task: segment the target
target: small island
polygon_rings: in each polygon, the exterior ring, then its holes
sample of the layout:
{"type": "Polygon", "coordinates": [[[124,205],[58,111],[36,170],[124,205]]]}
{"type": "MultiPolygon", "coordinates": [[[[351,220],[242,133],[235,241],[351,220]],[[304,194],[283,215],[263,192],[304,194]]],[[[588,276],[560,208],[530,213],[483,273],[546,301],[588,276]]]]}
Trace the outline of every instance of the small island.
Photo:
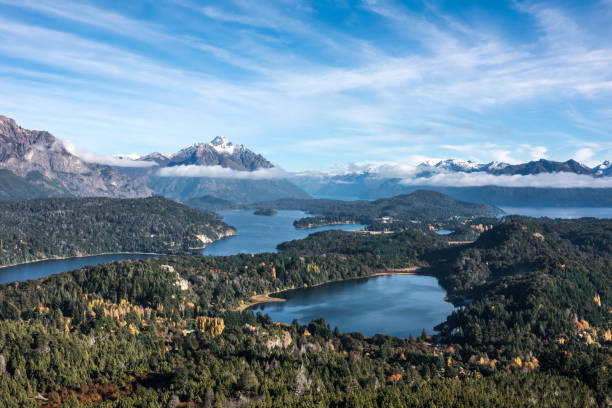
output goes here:
{"type": "Polygon", "coordinates": [[[275,216],[279,213],[278,212],[276,209],[270,208],[262,208],[255,210],[253,214],[255,215],[264,216],[275,216]]]}

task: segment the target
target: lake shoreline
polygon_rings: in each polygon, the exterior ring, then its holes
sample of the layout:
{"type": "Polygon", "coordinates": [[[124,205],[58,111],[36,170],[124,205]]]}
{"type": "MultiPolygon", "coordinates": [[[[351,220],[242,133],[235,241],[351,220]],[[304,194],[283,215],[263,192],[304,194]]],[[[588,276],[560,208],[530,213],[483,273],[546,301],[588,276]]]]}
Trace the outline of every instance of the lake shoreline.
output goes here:
{"type": "Polygon", "coordinates": [[[7,268],[26,265],[44,262],[49,261],[59,260],[80,259],[91,257],[111,255],[147,255],[164,256],[168,256],[183,255],[181,254],[164,254],[158,253],[136,252],[107,252],[103,253],[99,253],[76,256],[55,256],[22,262],[4,265],[0,265],[0,270],[7,268]]]}
{"type": "Polygon", "coordinates": [[[285,302],[286,298],[272,297],[282,293],[296,290],[312,288],[334,283],[362,279],[368,279],[383,276],[430,276],[435,277],[435,276],[420,272],[427,267],[421,266],[413,266],[415,267],[399,268],[390,268],[369,275],[344,279],[323,282],[315,285],[299,288],[288,288],[272,292],[261,294],[257,294],[251,297],[249,301],[233,309],[235,311],[242,312],[250,308],[260,304],[285,302]]]}

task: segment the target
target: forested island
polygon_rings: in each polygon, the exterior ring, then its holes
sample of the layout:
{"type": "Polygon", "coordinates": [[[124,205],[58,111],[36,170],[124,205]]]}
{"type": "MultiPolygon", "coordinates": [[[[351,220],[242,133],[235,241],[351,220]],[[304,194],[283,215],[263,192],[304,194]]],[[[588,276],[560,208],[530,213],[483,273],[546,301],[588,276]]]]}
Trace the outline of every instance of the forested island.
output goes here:
{"type": "Polygon", "coordinates": [[[360,200],[356,201],[349,201],[326,199],[284,199],[241,205],[207,196],[191,199],[186,202],[187,205],[200,209],[239,209],[253,210],[257,212],[277,210],[300,210],[312,215],[295,221],[294,226],[300,229],[304,229],[337,224],[351,224],[382,225],[386,229],[398,230],[406,226],[412,227],[416,224],[428,225],[434,223],[450,228],[468,219],[481,218],[493,218],[503,214],[502,210],[493,206],[456,200],[447,195],[428,190],[418,190],[412,193],[373,201],[360,200]]]}
{"type": "Polygon", "coordinates": [[[127,252],[134,253],[161,253],[166,254],[191,253],[193,249],[203,247],[209,243],[226,236],[235,234],[235,230],[223,222],[217,214],[197,210],[161,197],[136,199],[92,198],[64,198],[40,199],[18,202],[0,202],[0,266],[52,258],[82,256],[95,254],[127,252]]]}
{"type": "Polygon", "coordinates": [[[31,281],[0,285],[0,405],[46,407],[91,405],[124,406],[272,407],[277,406],[425,407],[438,406],[605,406],[611,403],[612,340],[610,315],[612,294],[612,220],[585,219],[566,221],[516,217],[486,231],[472,244],[456,245],[430,231],[418,229],[378,235],[328,231],[283,244],[278,254],[240,255],[224,257],[181,256],[116,262],[31,281]],[[305,326],[276,324],[266,316],[234,311],[254,295],[345,279],[369,276],[379,271],[416,266],[437,278],[459,308],[440,327],[439,335],[404,339],[380,335],[369,338],[357,333],[341,333],[320,319],[305,326]]]}
{"type": "Polygon", "coordinates": [[[265,216],[275,216],[279,213],[278,212],[276,209],[270,208],[261,208],[263,209],[258,209],[254,211],[254,215],[265,216]]]}

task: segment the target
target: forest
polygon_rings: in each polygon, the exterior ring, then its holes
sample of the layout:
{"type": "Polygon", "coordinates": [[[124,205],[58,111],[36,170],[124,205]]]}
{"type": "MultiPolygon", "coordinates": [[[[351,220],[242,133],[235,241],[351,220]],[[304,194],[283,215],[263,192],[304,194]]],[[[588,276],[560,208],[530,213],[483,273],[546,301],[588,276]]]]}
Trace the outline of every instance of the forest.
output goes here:
{"type": "Polygon", "coordinates": [[[0,405],[4,406],[203,407],[227,407],[328,406],[332,407],[535,406],[608,406],[612,388],[611,320],[612,300],[612,220],[554,220],[513,217],[486,231],[472,244],[456,245],[430,231],[417,229],[378,235],[331,231],[314,234],[304,240],[281,244],[279,253],[220,257],[180,256],[116,262],[0,287],[0,405]],[[307,325],[274,323],[267,315],[236,311],[255,295],[350,278],[365,277],[383,269],[421,265],[423,272],[437,277],[457,307],[436,333],[404,339],[381,335],[365,337],[359,333],[341,333],[320,318],[307,325]]]}
{"type": "Polygon", "coordinates": [[[195,210],[191,208],[160,197],[138,199],[90,198],[62,198],[40,199],[18,202],[0,202],[0,266],[56,257],[80,256],[104,253],[132,252],[174,254],[179,253],[190,253],[192,248],[204,247],[205,243],[197,236],[204,237],[210,242],[236,231],[227,225],[214,213],[195,210]]]}
{"type": "Polygon", "coordinates": [[[389,217],[401,220],[427,221],[444,220],[456,218],[484,217],[502,215],[503,211],[493,206],[456,200],[449,196],[429,190],[419,190],[408,194],[371,201],[349,201],[326,199],[282,199],[255,203],[240,206],[226,201],[207,196],[189,200],[185,204],[201,209],[233,209],[237,208],[259,210],[264,209],[287,210],[301,210],[313,215],[330,217],[330,221],[350,221],[363,224],[369,224],[383,217],[389,217]]]}

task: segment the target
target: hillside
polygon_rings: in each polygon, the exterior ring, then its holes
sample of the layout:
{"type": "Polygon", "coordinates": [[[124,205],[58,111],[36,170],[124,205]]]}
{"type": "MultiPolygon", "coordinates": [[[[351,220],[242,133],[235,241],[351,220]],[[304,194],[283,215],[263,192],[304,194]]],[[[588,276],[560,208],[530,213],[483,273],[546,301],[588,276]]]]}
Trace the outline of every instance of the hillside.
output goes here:
{"type": "Polygon", "coordinates": [[[61,183],[47,179],[38,172],[30,172],[24,177],[19,176],[6,169],[0,169],[0,201],[16,201],[36,198],[53,197],[70,197],[72,195],[61,183]]]}
{"type": "Polygon", "coordinates": [[[232,228],[225,224],[213,213],[201,212],[160,197],[142,199],[74,198],[40,199],[20,202],[0,202],[0,265],[5,265],[56,257],[66,257],[117,252],[188,253],[191,248],[196,248],[235,232],[232,228]]]}
{"type": "Polygon", "coordinates": [[[247,204],[272,198],[279,198],[292,197],[301,199],[310,198],[308,194],[287,180],[279,179],[261,180],[205,177],[152,177],[148,178],[148,185],[158,194],[179,201],[184,202],[203,196],[213,196],[223,200],[241,204],[247,204]]]}
{"type": "Polygon", "coordinates": [[[11,119],[0,115],[0,168],[10,172],[14,176],[27,179],[22,189],[15,189],[8,173],[4,173],[2,178],[10,180],[0,184],[0,198],[14,200],[44,196],[98,196],[131,198],[148,196],[151,192],[145,185],[110,166],[86,162],[68,151],[60,140],[48,132],[24,129],[11,119]]]}
{"type": "Polygon", "coordinates": [[[0,401],[8,406],[36,406],[34,396],[41,395],[40,405],[51,407],[76,399],[81,402],[102,401],[110,406],[164,406],[190,402],[198,406],[304,406],[418,406],[464,406],[607,406],[610,401],[612,360],[609,312],[611,305],[610,222],[590,219],[571,221],[512,219],[485,233],[473,245],[453,247],[437,235],[417,230],[382,236],[327,231],[308,238],[309,245],[293,245],[280,253],[221,257],[184,256],[120,262],[83,269],[33,281],[0,285],[0,377],[0,401]],[[436,274],[455,301],[463,303],[441,326],[441,335],[402,339],[379,335],[369,338],[357,333],[339,333],[319,318],[306,326],[274,324],[268,317],[230,311],[258,293],[364,276],[385,268],[424,264],[431,264],[424,272],[436,274]]]}
{"type": "Polygon", "coordinates": [[[504,212],[499,209],[489,205],[479,204],[456,200],[449,196],[429,190],[419,190],[409,194],[371,201],[347,201],[323,199],[313,199],[303,200],[289,199],[261,202],[250,205],[249,208],[272,208],[280,210],[300,210],[316,215],[296,222],[298,227],[311,224],[318,225],[337,222],[356,222],[366,224],[370,224],[383,217],[388,217],[402,221],[430,221],[447,220],[454,217],[460,217],[464,218],[497,216],[504,212]]]}

